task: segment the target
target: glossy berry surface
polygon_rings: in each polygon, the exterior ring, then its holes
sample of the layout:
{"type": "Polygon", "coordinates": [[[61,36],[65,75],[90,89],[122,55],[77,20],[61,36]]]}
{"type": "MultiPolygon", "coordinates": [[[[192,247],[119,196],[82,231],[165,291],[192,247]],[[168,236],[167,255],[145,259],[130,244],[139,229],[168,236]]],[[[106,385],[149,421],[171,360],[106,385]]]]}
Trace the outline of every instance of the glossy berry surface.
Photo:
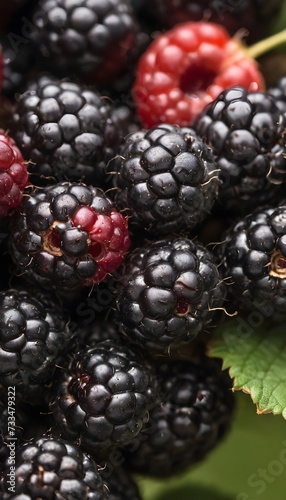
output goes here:
{"type": "Polygon", "coordinates": [[[238,304],[244,309],[250,310],[262,308],[271,312],[271,317],[285,320],[286,300],[285,292],[286,284],[286,208],[284,204],[277,208],[259,209],[235,224],[226,234],[224,243],[220,247],[219,251],[222,261],[222,271],[224,275],[230,277],[232,284],[230,294],[235,297],[238,304]]]}
{"type": "Polygon", "coordinates": [[[12,138],[10,138],[2,129],[0,132],[0,218],[7,216],[9,214],[21,203],[24,189],[28,182],[28,178],[27,165],[23,158],[22,154],[12,138]]]}
{"type": "Polygon", "coordinates": [[[102,280],[120,265],[129,247],[130,243],[127,220],[122,214],[117,211],[101,189],[87,186],[82,184],[64,182],[42,189],[35,189],[25,201],[20,211],[16,214],[11,226],[10,243],[11,253],[19,272],[21,269],[25,277],[46,287],[71,288],[89,286],[102,280]]]}
{"type": "Polygon", "coordinates": [[[180,24],[164,34],[157,37],[140,59],[138,66],[137,78],[134,85],[133,92],[139,115],[145,127],[149,128],[160,123],[169,123],[181,126],[190,125],[206,105],[218,96],[225,89],[234,85],[241,85],[252,91],[261,90],[264,86],[263,78],[259,71],[255,62],[247,56],[241,44],[230,36],[222,26],[216,24],[200,21],[180,24]]]}
{"type": "Polygon", "coordinates": [[[194,125],[196,132],[212,150],[214,154],[220,177],[218,204],[223,210],[231,210],[239,213],[246,214],[259,205],[278,201],[279,188],[286,179],[286,166],[282,98],[278,99],[264,92],[249,92],[241,86],[234,86],[224,91],[211,103],[207,105],[199,116],[194,125]]]}
{"type": "Polygon", "coordinates": [[[35,295],[24,289],[9,289],[0,293],[0,374],[1,384],[6,387],[17,386],[18,397],[30,401],[41,392],[45,384],[49,383],[55,373],[57,365],[61,363],[65,356],[65,352],[70,348],[73,335],[68,326],[69,319],[67,315],[53,299],[39,291],[35,295]]]}
{"type": "Polygon", "coordinates": [[[225,287],[222,281],[213,255],[201,245],[186,238],[175,238],[156,241],[134,249],[128,256],[120,271],[116,285],[117,289],[116,304],[119,321],[122,325],[122,331],[134,342],[151,351],[162,350],[174,345],[194,340],[212,319],[214,310],[222,305],[225,293],[225,287]]]}
{"type": "Polygon", "coordinates": [[[119,141],[118,131],[111,118],[111,105],[95,88],[88,88],[82,84],[69,81],[61,81],[51,76],[40,76],[26,86],[22,94],[18,95],[16,106],[10,121],[11,134],[26,160],[31,160],[31,174],[33,182],[37,185],[48,185],[63,181],[81,181],[98,186],[104,186],[106,178],[105,169],[108,162],[116,154],[119,141]]]}
{"type": "Polygon", "coordinates": [[[115,202],[118,207],[130,209],[130,222],[158,235],[181,230],[187,230],[195,226],[204,219],[211,210],[218,194],[219,183],[218,178],[218,170],[211,149],[207,147],[191,128],[186,127],[182,128],[166,124],[162,124],[148,131],[142,130],[129,135],[123,143],[121,151],[118,172],[114,177],[115,188],[115,202]]]}
{"type": "Polygon", "coordinates": [[[102,481],[97,466],[90,456],[85,454],[74,444],[59,438],[44,436],[37,439],[32,439],[27,443],[17,448],[15,470],[15,483],[14,488],[16,495],[11,496],[8,472],[10,468],[8,459],[4,465],[4,470],[0,477],[0,484],[3,500],[8,500],[14,497],[25,500],[43,499],[48,500],[62,499],[101,500],[109,500],[108,490],[102,481]]]}
{"type": "Polygon", "coordinates": [[[95,347],[83,349],[74,355],[67,370],[63,370],[53,384],[53,393],[50,408],[65,437],[74,440],[79,440],[83,448],[99,457],[107,458],[111,448],[118,447],[133,441],[142,429],[144,423],[148,421],[150,409],[157,399],[156,383],[151,365],[144,360],[141,353],[121,342],[109,341],[98,342],[95,347]]]}
{"type": "Polygon", "coordinates": [[[105,0],[101,1],[79,0],[72,1],[64,0],[42,0],[40,4],[36,6],[33,19],[35,24],[34,39],[39,46],[44,56],[48,56],[52,65],[65,74],[72,72],[80,74],[82,79],[86,79],[94,83],[111,83],[118,73],[126,67],[128,56],[136,40],[137,26],[129,0],[105,0]]]}
{"type": "Polygon", "coordinates": [[[129,451],[126,455],[128,465],[133,472],[144,474],[160,478],[167,478],[181,472],[200,461],[220,442],[230,428],[234,407],[234,396],[231,390],[231,380],[226,372],[221,371],[219,364],[205,356],[201,356],[196,360],[179,360],[159,361],[156,371],[159,388],[163,396],[163,402],[152,410],[149,421],[146,425],[144,440],[138,442],[137,448],[129,451]]]}

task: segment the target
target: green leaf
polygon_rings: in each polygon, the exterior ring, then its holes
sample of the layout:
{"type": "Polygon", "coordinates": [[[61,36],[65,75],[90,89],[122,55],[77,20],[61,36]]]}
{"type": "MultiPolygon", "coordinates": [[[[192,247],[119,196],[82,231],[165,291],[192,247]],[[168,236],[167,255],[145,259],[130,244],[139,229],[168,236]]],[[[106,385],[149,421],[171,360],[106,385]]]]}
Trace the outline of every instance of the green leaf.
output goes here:
{"type": "Polygon", "coordinates": [[[248,318],[237,317],[227,322],[218,329],[214,341],[210,347],[210,356],[222,358],[223,362],[223,368],[229,368],[230,375],[234,380],[233,388],[249,394],[256,405],[258,414],[271,413],[276,415],[281,414],[286,420],[286,330],[284,325],[273,326],[264,320],[257,327],[260,312],[254,316],[251,312],[248,318]]]}

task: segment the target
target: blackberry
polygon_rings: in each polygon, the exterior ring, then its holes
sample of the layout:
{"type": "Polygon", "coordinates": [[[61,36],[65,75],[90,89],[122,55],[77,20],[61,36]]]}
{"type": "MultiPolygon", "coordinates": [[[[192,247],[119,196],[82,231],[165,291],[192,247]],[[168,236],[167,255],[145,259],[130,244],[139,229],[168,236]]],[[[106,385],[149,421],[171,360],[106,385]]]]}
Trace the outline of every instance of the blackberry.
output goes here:
{"type": "Polygon", "coordinates": [[[110,159],[115,156],[119,142],[119,134],[111,118],[111,105],[97,91],[69,81],[60,81],[53,77],[47,76],[41,76],[34,83],[30,83],[25,91],[18,98],[10,124],[11,134],[26,159],[31,161],[34,165],[31,169],[31,179],[37,184],[50,184],[65,180],[81,180],[94,185],[105,186],[107,182],[105,169],[110,159]]]}
{"type": "MultiPolygon", "coordinates": [[[[135,110],[130,103],[128,104],[120,104],[116,106],[113,106],[112,111],[112,119],[119,131],[121,141],[124,145],[124,140],[128,135],[138,131],[140,129],[140,125],[135,115],[135,110]]],[[[112,164],[112,160],[110,163],[112,164]]]]}
{"type": "Polygon", "coordinates": [[[284,114],[286,113],[286,76],[282,76],[284,77],[279,78],[275,86],[271,87],[267,90],[267,94],[271,95],[274,98],[276,106],[279,108],[284,118],[284,114]]]}
{"type": "Polygon", "coordinates": [[[214,311],[222,305],[225,294],[225,286],[220,277],[218,269],[212,254],[202,246],[186,238],[174,238],[153,242],[132,251],[127,258],[118,275],[116,295],[116,305],[118,320],[124,333],[133,341],[150,350],[166,349],[172,346],[192,340],[210,323],[214,315],[214,311]]]}
{"type": "Polygon", "coordinates": [[[283,121],[281,112],[273,97],[263,92],[248,92],[244,87],[235,86],[221,93],[218,98],[206,107],[194,125],[195,129],[199,136],[204,137],[208,146],[212,148],[220,171],[221,182],[220,186],[219,201],[224,210],[230,210],[244,214],[260,205],[272,202],[279,192],[279,184],[286,181],[286,170],[285,147],[283,143],[283,121]]]}
{"type": "Polygon", "coordinates": [[[121,336],[118,328],[114,321],[108,320],[104,319],[97,319],[97,322],[93,321],[88,323],[79,323],[79,329],[81,333],[82,339],[82,343],[83,347],[88,346],[91,348],[96,347],[99,342],[110,340],[119,341],[121,340],[121,336]]]}
{"type": "Polygon", "coordinates": [[[129,247],[130,242],[126,218],[114,209],[113,205],[101,189],[87,186],[85,184],[64,182],[41,189],[36,189],[30,193],[12,220],[10,236],[10,252],[15,264],[24,277],[45,287],[68,289],[91,285],[104,279],[118,267],[129,247]]]}
{"type": "Polygon", "coordinates": [[[44,57],[48,57],[54,69],[69,74],[75,71],[84,79],[98,84],[111,83],[118,74],[124,71],[128,62],[128,57],[134,46],[138,29],[133,10],[128,0],[104,0],[100,2],[85,0],[78,0],[71,2],[67,0],[42,0],[39,6],[35,9],[33,17],[35,25],[34,41],[40,48],[44,57]]]}
{"type": "MultiPolygon", "coordinates": [[[[22,92],[24,90],[27,79],[30,74],[32,67],[36,65],[37,57],[37,53],[33,44],[27,40],[26,43],[22,43],[20,49],[18,47],[12,39],[11,41],[4,36],[3,35],[0,39],[2,47],[4,60],[3,75],[3,85],[2,90],[3,94],[13,101],[14,101],[16,93],[22,92]]],[[[15,35],[17,41],[17,36],[21,35],[15,35]]]]}
{"type": "Polygon", "coordinates": [[[143,439],[138,439],[137,447],[127,449],[125,456],[127,467],[134,472],[161,478],[181,473],[186,469],[200,461],[221,441],[229,429],[233,417],[234,403],[234,396],[231,390],[231,380],[226,372],[222,372],[215,360],[203,356],[198,360],[173,361],[169,359],[158,366],[156,371],[159,387],[162,393],[163,402],[151,411],[149,421],[142,432],[143,439]]]}
{"type": "Polygon", "coordinates": [[[252,214],[247,215],[244,219],[238,221],[226,234],[223,244],[219,246],[219,253],[222,260],[222,273],[228,277],[231,283],[230,292],[242,309],[248,310],[259,309],[267,311],[273,319],[285,319],[286,303],[286,206],[282,205],[277,208],[268,208],[257,210],[252,214]]]}
{"type": "Polygon", "coordinates": [[[15,471],[15,496],[10,494],[11,488],[8,474],[12,466],[6,461],[1,477],[1,487],[3,500],[14,498],[29,500],[39,499],[52,500],[56,498],[71,500],[75,499],[88,500],[107,500],[109,496],[107,488],[103,483],[95,463],[89,456],[85,454],[74,444],[64,440],[51,438],[45,436],[31,441],[17,448],[15,471]]]}
{"type": "Polygon", "coordinates": [[[78,440],[81,446],[98,457],[107,458],[112,449],[128,443],[135,439],[148,419],[149,410],[157,399],[156,388],[151,365],[134,349],[120,342],[110,341],[102,341],[92,348],[87,348],[75,354],[67,370],[60,372],[58,379],[54,381],[54,394],[50,404],[50,408],[57,422],[61,428],[63,436],[69,439],[78,440]]]}
{"type": "Polygon", "coordinates": [[[131,222],[133,220],[148,230],[157,234],[163,234],[193,227],[201,221],[211,210],[218,192],[218,172],[211,150],[205,146],[192,129],[164,124],[147,131],[143,130],[135,132],[127,137],[120,153],[121,161],[115,160],[119,172],[114,176],[116,188],[115,201],[119,207],[129,207],[131,211],[131,222]]]}
{"type": "Polygon", "coordinates": [[[2,130],[0,128],[0,218],[5,217],[12,213],[15,208],[21,203],[24,190],[28,182],[28,175],[26,161],[25,163],[20,151],[13,140],[2,130]]]}
{"type": "Polygon", "coordinates": [[[270,31],[270,26],[269,19],[273,19],[282,5],[282,0],[276,0],[270,3],[265,0],[244,0],[240,1],[220,0],[219,2],[216,0],[155,0],[154,3],[156,13],[164,27],[172,27],[181,22],[194,21],[199,21],[206,19],[210,22],[218,23],[223,25],[228,30],[231,35],[235,35],[239,30],[243,29],[247,33],[246,42],[262,39],[270,31]]]}
{"type": "Polygon", "coordinates": [[[25,399],[33,398],[43,391],[42,387],[50,381],[55,373],[57,365],[61,364],[70,345],[73,336],[68,326],[68,317],[50,296],[39,291],[33,292],[24,290],[9,289],[0,293],[0,383],[5,386],[16,386],[18,397],[25,399]]]}
{"type": "Polygon", "coordinates": [[[141,500],[141,496],[137,485],[128,472],[123,468],[113,468],[112,466],[112,471],[110,472],[107,465],[106,467],[102,469],[100,473],[104,483],[108,487],[109,493],[109,500],[141,500]]]}

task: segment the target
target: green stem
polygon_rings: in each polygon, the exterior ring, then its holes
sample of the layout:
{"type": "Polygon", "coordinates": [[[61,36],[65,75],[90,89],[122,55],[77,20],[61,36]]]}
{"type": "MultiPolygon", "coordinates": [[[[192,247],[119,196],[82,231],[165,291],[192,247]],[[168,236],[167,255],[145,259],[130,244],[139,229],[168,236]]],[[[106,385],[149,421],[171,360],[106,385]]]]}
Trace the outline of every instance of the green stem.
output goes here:
{"type": "Polygon", "coordinates": [[[269,37],[264,40],[258,42],[248,48],[246,48],[246,51],[249,57],[255,59],[262,55],[268,51],[276,47],[285,42],[286,42],[286,29],[283,30],[269,37]]]}

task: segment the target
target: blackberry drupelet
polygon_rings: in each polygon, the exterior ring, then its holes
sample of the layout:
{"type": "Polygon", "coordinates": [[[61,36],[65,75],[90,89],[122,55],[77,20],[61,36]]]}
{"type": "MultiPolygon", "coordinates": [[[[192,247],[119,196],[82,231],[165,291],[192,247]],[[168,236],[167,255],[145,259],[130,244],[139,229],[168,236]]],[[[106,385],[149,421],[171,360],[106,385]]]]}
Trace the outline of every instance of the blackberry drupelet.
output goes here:
{"type": "Polygon", "coordinates": [[[108,464],[106,464],[106,467],[101,469],[100,474],[104,483],[107,487],[109,491],[109,500],[142,500],[141,497],[138,486],[127,471],[123,467],[117,468],[112,467],[112,471],[109,470],[108,464]]]}
{"type": "Polygon", "coordinates": [[[282,205],[277,208],[267,208],[258,210],[239,221],[226,233],[224,241],[217,249],[222,260],[222,272],[229,280],[231,284],[228,288],[230,293],[243,310],[266,310],[273,320],[285,320],[286,306],[286,206],[282,205]]]}
{"type": "Polygon", "coordinates": [[[30,193],[12,220],[10,234],[10,253],[18,270],[26,278],[47,288],[68,289],[89,286],[103,280],[120,265],[129,247],[130,241],[127,225],[127,219],[117,211],[101,189],[88,186],[84,184],[63,182],[55,185],[40,189],[36,189],[30,193]]]}
{"type": "Polygon", "coordinates": [[[203,220],[211,210],[218,193],[218,171],[211,151],[195,133],[192,129],[163,124],[148,131],[141,130],[128,136],[120,152],[120,157],[115,160],[115,168],[119,171],[114,176],[114,182],[117,188],[115,192],[115,203],[120,207],[129,207],[131,211],[131,220],[153,233],[163,234],[193,227],[203,220]]]}
{"type": "Polygon", "coordinates": [[[213,359],[203,356],[196,360],[168,360],[159,364],[156,373],[163,402],[151,411],[149,420],[142,432],[143,439],[138,438],[138,446],[126,451],[126,464],[131,471],[160,478],[178,474],[203,459],[222,439],[229,429],[232,420],[234,407],[234,395],[231,390],[231,380],[226,372],[221,371],[219,364],[213,359]]]}
{"type": "Polygon", "coordinates": [[[45,436],[32,440],[17,448],[15,472],[16,481],[15,496],[9,492],[9,478],[8,473],[12,466],[6,461],[1,477],[1,488],[3,500],[14,498],[26,500],[42,499],[51,500],[58,498],[70,500],[76,499],[85,500],[109,500],[108,490],[103,483],[95,463],[89,456],[85,454],[74,444],[64,440],[45,436]]]}
{"type": "Polygon", "coordinates": [[[116,154],[119,143],[119,133],[111,118],[111,106],[107,99],[103,98],[96,90],[68,81],[60,81],[50,76],[41,76],[34,83],[30,83],[25,90],[19,97],[10,124],[11,134],[26,159],[34,163],[31,169],[31,178],[36,185],[43,184],[51,184],[65,180],[71,181],[80,180],[98,186],[105,186],[108,181],[105,170],[108,163],[116,154]]]}
{"type": "Polygon", "coordinates": [[[194,125],[195,130],[200,137],[204,137],[207,145],[212,148],[219,168],[221,180],[219,198],[220,205],[224,211],[231,210],[241,214],[245,214],[258,206],[275,201],[275,199],[279,194],[279,185],[286,180],[286,170],[285,147],[283,139],[283,119],[282,114],[273,97],[266,93],[260,92],[248,92],[245,88],[237,86],[229,89],[221,93],[216,100],[209,104],[201,114],[194,125]]]}
{"type": "Polygon", "coordinates": [[[0,292],[0,384],[7,387],[15,385],[17,392],[17,397],[30,401],[35,400],[39,394],[43,392],[44,385],[50,382],[55,373],[57,366],[61,364],[71,344],[73,335],[68,326],[69,319],[58,304],[49,296],[39,291],[32,291],[23,289],[10,289],[0,292]]]}
{"type": "Polygon", "coordinates": [[[214,311],[222,306],[225,294],[225,286],[221,278],[213,255],[202,246],[186,238],[173,238],[160,240],[135,249],[129,255],[120,270],[117,283],[116,304],[118,321],[124,334],[128,336],[130,340],[152,351],[166,349],[195,339],[198,334],[213,320],[214,311]]]}
{"type": "Polygon", "coordinates": [[[270,30],[271,23],[268,21],[274,18],[282,5],[282,0],[276,0],[270,3],[265,0],[242,0],[244,1],[216,0],[155,0],[154,4],[157,15],[164,27],[171,27],[182,22],[207,20],[211,22],[222,24],[228,30],[231,35],[235,35],[239,30],[243,30],[247,33],[246,38],[246,42],[262,39],[270,30]]]}
{"type": "Polygon", "coordinates": [[[150,408],[157,402],[156,384],[152,367],[143,357],[140,352],[120,342],[112,341],[102,341],[92,348],[85,348],[74,355],[67,370],[61,372],[53,385],[50,407],[56,421],[62,429],[62,434],[65,438],[78,441],[81,447],[93,454],[98,459],[107,459],[112,449],[126,444],[135,439],[148,419],[150,408]]]}
{"type": "Polygon", "coordinates": [[[34,41],[40,48],[44,57],[48,57],[48,61],[55,70],[66,75],[76,72],[81,78],[97,84],[111,83],[118,74],[123,72],[126,68],[130,54],[136,43],[136,37],[138,29],[133,10],[128,0],[104,0],[99,2],[87,0],[78,0],[71,2],[67,0],[42,0],[34,12],[33,18],[35,24],[34,41]]]}

